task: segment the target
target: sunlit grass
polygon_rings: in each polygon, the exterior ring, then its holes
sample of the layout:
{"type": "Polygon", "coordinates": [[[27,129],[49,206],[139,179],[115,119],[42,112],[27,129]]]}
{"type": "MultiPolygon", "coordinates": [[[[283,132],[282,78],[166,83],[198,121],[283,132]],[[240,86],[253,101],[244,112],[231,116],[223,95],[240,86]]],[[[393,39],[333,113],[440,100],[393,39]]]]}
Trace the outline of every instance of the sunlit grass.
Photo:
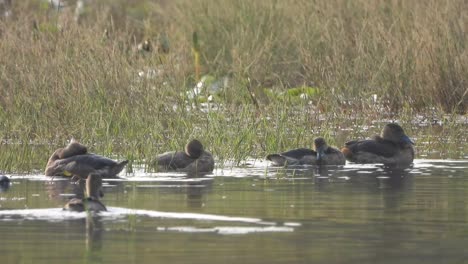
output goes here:
{"type": "Polygon", "coordinates": [[[262,158],[268,153],[295,147],[312,146],[313,137],[323,136],[333,145],[340,146],[348,139],[368,137],[378,132],[385,122],[398,121],[417,142],[418,153],[425,157],[462,158],[467,154],[466,123],[458,114],[466,114],[468,58],[465,25],[468,18],[466,4],[462,1],[393,2],[389,1],[248,1],[208,0],[186,1],[101,1],[87,5],[77,24],[74,20],[74,3],[59,11],[39,2],[14,1],[12,16],[0,18],[0,137],[5,140],[1,146],[0,163],[2,171],[21,171],[42,170],[49,154],[73,137],[90,146],[91,151],[139,162],[150,159],[157,153],[182,148],[190,138],[200,138],[221,164],[226,160],[241,162],[249,157],[262,158]],[[210,80],[195,97],[189,94],[205,74],[210,80]],[[153,46],[151,52],[139,51],[136,46],[147,38],[153,46]]]}

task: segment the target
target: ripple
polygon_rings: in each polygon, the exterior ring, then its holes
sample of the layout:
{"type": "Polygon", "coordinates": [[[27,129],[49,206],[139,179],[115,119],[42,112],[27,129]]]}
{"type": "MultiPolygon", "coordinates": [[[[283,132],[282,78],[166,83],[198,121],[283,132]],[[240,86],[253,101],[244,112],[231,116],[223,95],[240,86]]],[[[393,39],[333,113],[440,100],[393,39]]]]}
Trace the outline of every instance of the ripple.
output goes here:
{"type": "MultiPolygon", "coordinates": [[[[144,166],[135,165],[132,174],[121,173],[120,177],[111,179],[105,179],[106,182],[159,182],[165,185],[173,185],[197,183],[202,185],[207,182],[211,182],[217,177],[242,178],[277,179],[308,180],[312,176],[317,174],[318,166],[275,167],[271,166],[270,161],[262,160],[248,159],[243,164],[239,165],[233,162],[226,162],[221,166],[217,167],[212,174],[203,175],[203,177],[191,177],[185,173],[177,172],[146,172],[144,166]]],[[[463,170],[468,169],[468,160],[452,160],[430,159],[415,159],[413,165],[405,169],[413,174],[420,174],[424,175],[433,169],[463,170]]],[[[347,162],[345,166],[325,166],[327,173],[318,173],[321,176],[342,176],[347,173],[371,174],[375,172],[382,172],[386,170],[382,164],[359,164],[347,162]]],[[[71,179],[64,177],[55,177],[45,176],[41,174],[29,174],[27,175],[13,175],[9,176],[13,181],[19,179],[25,179],[33,181],[68,181],[71,179]]],[[[153,187],[162,187],[157,184],[153,187]]]]}

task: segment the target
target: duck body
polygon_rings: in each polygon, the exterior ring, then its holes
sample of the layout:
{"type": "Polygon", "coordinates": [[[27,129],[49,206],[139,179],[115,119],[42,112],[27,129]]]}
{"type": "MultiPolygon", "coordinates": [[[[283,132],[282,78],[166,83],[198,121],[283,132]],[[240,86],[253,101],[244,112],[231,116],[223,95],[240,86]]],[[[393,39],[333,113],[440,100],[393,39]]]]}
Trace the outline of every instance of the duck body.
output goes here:
{"type": "Polygon", "coordinates": [[[398,124],[387,124],[384,128],[381,136],[376,136],[372,139],[348,141],[342,151],[347,160],[356,163],[381,163],[389,165],[400,165],[411,164],[414,159],[414,153],[413,142],[404,133],[403,129],[398,124]]]}
{"type": "Polygon", "coordinates": [[[214,169],[214,160],[212,154],[209,152],[204,150],[204,148],[200,141],[195,139],[186,144],[184,152],[180,151],[172,151],[157,155],[153,162],[153,165],[156,165],[160,170],[165,171],[178,171],[190,173],[211,173],[214,169]]]}
{"type": "Polygon", "coordinates": [[[64,207],[63,209],[67,211],[80,212],[89,211],[94,212],[107,211],[107,209],[104,204],[100,201],[89,197],[84,199],[76,198],[71,199],[64,207]]]}
{"type": "Polygon", "coordinates": [[[269,154],[265,159],[272,161],[273,165],[278,166],[305,165],[344,165],[346,161],[344,156],[338,149],[328,146],[323,138],[317,138],[314,140],[315,150],[304,148],[299,148],[276,154],[269,154]]]}
{"type": "Polygon", "coordinates": [[[267,155],[266,159],[272,161],[273,165],[278,166],[299,165],[303,165],[309,162],[313,162],[314,158],[316,159],[317,152],[311,149],[305,148],[299,148],[291,150],[285,152],[272,154],[267,155]]]}
{"type": "Polygon", "coordinates": [[[214,160],[210,152],[204,151],[200,156],[195,158],[188,155],[184,152],[179,151],[173,151],[161,154],[156,156],[155,162],[158,167],[159,168],[164,171],[170,171],[195,172],[212,172],[214,168],[214,160]]]}
{"type": "Polygon", "coordinates": [[[128,162],[127,160],[121,162],[117,162],[113,160],[103,156],[86,152],[87,148],[81,144],[73,140],[64,148],[59,148],[52,154],[48,161],[45,172],[45,176],[76,176],[80,178],[86,178],[91,172],[99,172],[102,177],[107,178],[115,178],[123,169],[128,162]]]}
{"type": "Polygon", "coordinates": [[[98,172],[105,178],[115,178],[123,169],[128,162],[127,160],[121,162],[117,162],[113,160],[103,156],[94,154],[85,154],[83,155],[78,155],[63,159],[57,159],[46,168],[45,175],[48,176],[77,176],[81,178],[86,178],[89,173],[93,172],[98,172]]]}

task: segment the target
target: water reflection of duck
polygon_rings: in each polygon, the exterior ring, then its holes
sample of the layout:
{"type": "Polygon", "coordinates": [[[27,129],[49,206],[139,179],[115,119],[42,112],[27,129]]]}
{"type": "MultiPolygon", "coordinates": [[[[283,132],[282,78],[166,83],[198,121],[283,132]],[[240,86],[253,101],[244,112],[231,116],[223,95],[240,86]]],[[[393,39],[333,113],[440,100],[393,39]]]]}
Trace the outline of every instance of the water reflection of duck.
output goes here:
{"type": "Polygon", "coordinates": [[[328,146],[324,138],[319,137],[314,140],[315,151],[311,149],[305,148],[301,148],[295,149],[277,154],[269,154],[265,159],[272,161],[274,165],[278,166],[295,165],[345,165],[345,160],[344,156],[338,149],[328,146]]]}
{"type": "Polygon", "coordinates": [[[214,167],[214,160],[210,152],[205,151],[203,146],[201,142],[195,139],[186,144],[184,152],[180,151],[173,151],[164,153],[157,156],[153,162],[153,165],[158,167],[163,170],[174,170],[187,172],[192,174],[195,173],[208,173],[213,171],[214,167]]]}
{"type": "Polygon", "coordinates": [[[73,198],[64,206],[64,210],[80,212],[87,211],[92,211],[96,212],[103,211],[107,211],[105,205],[101,203],[99,199],[102,195],[102,176],[96,173],[91,173],[86,180],[86,198],[82,199],[78,198],[73,198]]]}
{"type": "Polygon", "coordinates": [[[91,172],[97,172],[105,178],[112,178],[122,171],[125,166],[128,162],[127,160],[121,162],[117,162],[109,158],[87,152],[87,148],[73,139],[66,147],[57,149],[51,156],[48,161],[45,172],[45,176],[76,176],[82,178],[86,178],[91,172]]]}
{"type": "Polygon", "coordinates": [[[386,124],[380,136],[376,136],[372,139],[366,140],[358,140],[347,142],[342,150],[347,160],[358,163],[381,163],[391,165],[397,165],[412,164],[414,157],[413,141],[406,135],[402,127],[394,123],[386,124]]]}

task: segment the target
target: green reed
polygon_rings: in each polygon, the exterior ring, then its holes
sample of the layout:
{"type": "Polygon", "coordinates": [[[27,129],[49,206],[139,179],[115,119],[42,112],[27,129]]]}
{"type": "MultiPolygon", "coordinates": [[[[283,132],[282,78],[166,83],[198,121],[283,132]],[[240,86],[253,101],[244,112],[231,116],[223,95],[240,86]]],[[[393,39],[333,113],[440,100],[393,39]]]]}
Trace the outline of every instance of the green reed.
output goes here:
{"type": "Polygon", "coordinates": [[[432,1],[422,4],[417,2],[361,1],[246,1],[210,0],[153,2],[137,0],[133,1],[101,1],[88,6],[77,24],[73,19],[73,4],[59,11],[44,4],[14,1],[12,17],[0,19],[0,137],[6,141],[0,145],[0,171],[41,171],[52,151],[74,137],[90,147],[93,152],[128,159],[136,163],[150,160],[157,153],[182,148],[190,138],[199,138],[221,163],[227,160],[242,161],[250,157],[262,158],[268,153],[295,147],[312,146],[313,138],[320,135],[325,137],[331,145],[341,146],[347,139],[368,137],[379,131],[385,122],[398,121],[404,126],[408,134],[425,143],[417,146],[422,155],[457,158],[466,156],[466,121],[460,121],[459,113],[466,114],[467,101],[466,77],[468,58],[465,46],[466,4],[462,1],[432,1]],[[198,95],[189,95],[202,76],[210,76],[212,83],[226,79],[226,85],[215,91],[206,88],[198,95]],[[136,45],[146,39],[152,43],[152,52],[139,51],[136,45]],[[433,121],[443,120],[443,125],[431,125],[433,121]],[[205,109],[205,102],[211,102],[209,110],[205,109]],[[301,90],[307,98],[300,99],[301,90]],[[430,125],[420,128],[418,123],[430,125]]]}

